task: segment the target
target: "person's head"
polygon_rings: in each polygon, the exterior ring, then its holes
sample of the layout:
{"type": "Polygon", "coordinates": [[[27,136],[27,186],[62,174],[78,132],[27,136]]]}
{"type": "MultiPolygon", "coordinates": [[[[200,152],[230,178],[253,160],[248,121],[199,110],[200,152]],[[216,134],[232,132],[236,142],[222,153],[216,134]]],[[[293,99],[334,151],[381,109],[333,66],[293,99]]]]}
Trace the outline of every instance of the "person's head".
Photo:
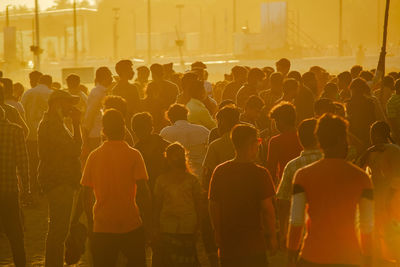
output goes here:
{"type": "Polygon", "coordinates": [[[365,70],[364,70],[360,72],[359,77],[364,79],[366,81],[372,81],[374,77],[374,74],[372,72],[365,70]]]}
{"type": "Polygon", "coordinates": [[[125,99],[119,96],[111,95],[110,95],[105,98],[103,103],[104,109],[104,110],[113,109],[118,110],[123,116],[125,118],[127,114],[127,103],[125,99]]]}
{"type": "Polygon", "coordinates": [[[168,63],[163,65],[162,64],[163,68],[164,77],[169,80],[175,72],[173,68],[173,63],[168,63]]]}
{"type": "Polygon", "coordinates": [[[316,132],[320,148],[322,149],[324,153],[326,158],[339,158],[346,159],[348,151],[347,130],[348,126],[348,122],[342,118],[338,116],[330,114],[325,114],[318,120],[316,132]]]}
{"type": "Polygon", "coordinates": [[[246,116],[252,120],[256,120],[260,117],[262,109],[264,105],[264,101],[258,96],[256,95],[252,95],[247,101],[245,105],[245,109],[244,109],[246,116]]]}
{"type": "Polygon", "coordinates": [[[339,90],[346,90],[348,89],[350,84],[352,80],[352,77],[350,72],[346,71],[341,73],[337,76],[338,80],[338,84],[339,90]]]}
{"type": "Polygon", "coordinates": [[[13,93],[14,97],[18,100],[20,100],[25,90],[24,86],[20,83],[15,83],[13,86],[13,93]]]}
{"type": "Polygon", "coordinates": [[[40,77],[43,75],[41,72],[37,71],[33,71],[31,72],[30,72],[29,76],[30,84],[32,88],[37,86],[39,82],[40,77]]]}
{"type": "Polygon", "coordinates": [[[181,120],[185,120],[186,122],[188,115],[188,110],[184,105],[180,104],[174,104],[170,106],[167,112],[167,117],[169,121],[173,124],[177,121],[181,120]]]}
{"type": "Polygon", "coordinates": [[[233,76],[234,81],[241,82],[239,83],[244,83],[247,79],[247,69],[241,66],[234,66],[231,71],[233,76]]]}
{"type": "Polygon", "coordinates": [[[231,106],[225,106],[225,107],[218,111],[216,115],[216,117],[218,124],[218,130],[221,135],[231,131],[231,130],[235,125],[239,123],[240,114],[239,110],[235,107],[231,106]]]}
{"type": "Polygon", "coordinates": [[[182,90],[183,92],[188,93],[189,93],[191,87],[195,86],[194,85],[198,80],[198,79],[197,75],[193,72],[189,71],[191,72],[186,72],[183,76],[181,80],[182,90]]]}
{"type": "Polygon", "coordinates": [[[313,95],[318,95],[318,85],[316,77],[314,73],[310,71],[305,73],[302,76],[302,84],[309,89],[315,94],[313,95]]]}
{"type": "Polygon", "coordinates": [[[356,79],[355,78],[359,77],[360,74],[363,69],[363,67],[359,65],[355,65],[351,68],[350,72],[352,79],[356,79]]]}
{"type": "Polygon", "coordinates": [[[371,143],[374,145],[381,144],[394,143],[392,137],[391,139],[391,134],[390,127],[387,122],[381,121],[377,121],[371,125],[370,131],[370,135],[371,143]]]}
{"type": "Polygon", "coordinates": [[[164,77],[164,70],[162,65],[157,63],[150,65],[150,70],[152,75],[152,79],[155,80],[162,80],[164,77]]]}
{"type": "Polygon", "coordinates": [[[259,144],[258,133],[257,129],[248,125],[240,124],[235,126],[232,130],[231,135],[231,139],[234,146],[237,158],[241,158],[246,159],[250,161],[254,161],[257,159],[258,153],[259,144]]]}
{"type": "Polygon", "coordinates": [[[40,78],[38,83],[42,85],[43,85],[47,86],[50,90],[52,87],[52,77],[49,75],[42,75],[40,78]]]}
{"type": "Polygon", "coordinates": [[[52,82],[51,88],[54,90],[60,90],[62,87],[61,83],[57,82],[52,82]]]}
{"type": "Polygon", "coordinates": [[[131,80],[134,76],[133,64],[131,60],[120,60],[120,61],[116,63],[115,68],[116,73],[117,73],[121,80],[131,80]]]}
{"type": "Polygon", "coordinates": [[[284,75],[282,76],[286,76],[289,72],[291,65],[290,61],[286,58],[282,58],[276,62],[276,71],[278,72],[280,72],[284,75]]]}
{"type": "Polygon", "coordinates": [[[204,63],[200,61],[197,61],[191,64],[191,69],[192,71],[199,70],[203,70],[207,69],[206,63],[205,65],[204,63]]]}
{"type": "Polygon", "coordinates": [[[343,118],[346,118],[346,110],[345,105],[339,102],[334,102],[335,108],[335,113],[338,117],[339,116],[343,118]]]}
{"type": "Polygon", "coordinates": [[[108,141],[121,141],[125,139],[126,130],[125,121],[122,114],[117,110],[115,109],[107,109],[102,117],[102,121],[103,127],[102,131],[108,141]]]}
{"type": "Polygon", "coordinates": [[[300,143],[305,150],[308,149],[313,149],[318,146],[318,142],[315,133],[316,126],[317,124],[317,120],[315,119],[307,119],[302,121],[299,125],[298,130],[298,135],[300,143]]]}
{"type": "Polygon", "coordinates": [[[78,75],[74,74],[71,74],[66,78],[66,82],[68,89],[73,90],[80,90],[79,85],[80,87],[80,77],[78,75]]]}
{"type": "Polygon", "coordinates": [[[95,83],[98,84],[99,84],[107,88],[112,84],[113,80],[112,74],[109,68],[107,67],[100,67],[96,70],[95,79],[95,83]]]}
{"type": "Polygon", "coordinates": [[[326,113],[330,113],[335,114],[336,112],[336,107],[332,100],[327,98],[321,98],[314,103],[314,108],[316,116],[317,117],[319,117],[326,113]]]}
{"type": "Polygon", "coordinates": [[[396,81],[394,85],[394,89],[397,95],[400,95],[400,79],[396,80],[396,81]]]}
{"type": "Polygon", "coordinates": [[[339,95],[339,89],[337,85],[338,84],[332,83],[334,82],[330,82],[326,84],[324,88],[324,97],[328,98],[332,100],[337,100],[339,95]]]}
{"type": "Polygon", "coordinates": [[[282,73],[279,72],[275,72],[270,75],[270,83],[271,89],[274,93],[275,92],[279,94],[282,93],[283,89],[283,77],[282,73]]]}
{"type": "Polygon", "coordinates": [[[149,77],[150,73],[150,71],[148,67],[144,66],[141,66],[136,69],[137,71],[137,79],[142,82],[148,82],[149,77]]]}
{"type": "Polygon", "coordinates": [[[5,99],[8,99],[13,98],[13,81],[11,79],[7,78],[0,78],[0,83],[2,83],[3,87],[3,91],[5,99]]]}
{"type": "Polygon", "coordinates": [[[0,83],[0,106],[2,103],[3,105],[5,100],[4,93],[4,88],[2,83],[0,83]]]}
{"type": "Polygon", "coordinates": [[[300,83],[301,83],[301,77],[302,77],[300,72],[296,71],[290,71],[287,76],[287,78],[291,78],[294,79],[300,83]]]}
{"type": "Polygon", "coordinates": [[[170,169],[176,169],[186,171],[188,171],[188,167],[186,155],[186,151],[185,149],[180,143],[176,142],[171,144],[166,148],[165,152],[165,156],[167,163],[167,164],[170,169]]]}
{"type": "Polygon", "coordinates": [[[383,88],[387,88],[391,90],[394,90],[394,85],[395,81],[392,76],[389,75],[385,76],[382,80],[382,86],[383,88]]]}
{"type": "Polygon", "coordinates": [[[203,100],[205,99],[207,95],[206,92],[203,81],[196,80],[194,82],[193,80],[192,86],[191,86],[188,88],[188,92],[191,98],[197,99],[202,101],[203,100]]]}
{"type": "Polygon", "coordinates": [[[388,75],[390,76],[395,80],[399,79],[400,77],[400,73],[396,72],[390,72],[388,75]]]}
{"type": "Polygon", "coordinates": [[[248,73],[248,77],[247,79],[249,84],[255,85],[257,86],[261,83],[265,76],[265,74],[261,69],[257,68],[252,68],[248,73]]]}
{"type": "Polygon", "coordinates": [[[289,78],[290,79],[286,79],[283,84],[283,89],[284,97],[286,100],[290,100],[294,99],[297,95],[298,89],[299,84],[298,83],[295,79],[289,78]]]}
{"type": "Polygon", "coordinates": [[[289,131],[295,128],[296,120],[296,111],[294,105],[288,102],[281,102],[281,103],[273,107],[269,114],[270,119],[274,120],[277,128],[281,133],[284,132],[289,131]]]}
{"type": "Polygon", "coordinates": [[[370,91],[370,89],[368,85],[364,79],[360,78],[357,78],[353,80],[350,85],[350,89],[352,93],[353,96],[360,96],[365,94],[370,91]]]}
{"type": "Polygon", "coordinates": [[[78,104],[80,100],[79,96],[74,96],[69,93],[69,92],[62,90],[54,90],[50,95],[48,100],[49,112],[50,113],[55,113],[61,115],[59,116],[67,117],[70,115],[74,107],[74,105],[78,104]]]}
{"type": "Polygon", "coordinates": [[[218,110],[220,110],[225,107],[228,106],[236,107],[236,105],[235,101],[234,101],[230,99],[228,99],[221,101],[221,102],[218,106],[218,110]]]}
{"type": "Polygon", "coordinates": [[[151,135],[153,131],[153,119],[150,113],[146,112],[141,112],[143,113],[137,113],[132,119],[132,129],[133,131],[139,139],[140,140],[145,138],[151,135]]]}

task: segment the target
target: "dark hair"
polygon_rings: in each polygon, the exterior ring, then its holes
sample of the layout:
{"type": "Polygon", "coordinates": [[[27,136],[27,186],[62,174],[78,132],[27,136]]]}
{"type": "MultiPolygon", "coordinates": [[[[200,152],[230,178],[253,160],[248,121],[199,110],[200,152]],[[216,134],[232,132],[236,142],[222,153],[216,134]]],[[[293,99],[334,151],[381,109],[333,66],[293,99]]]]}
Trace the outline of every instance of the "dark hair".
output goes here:
{"type": "Polygon", "coordinates": [[[246,79],[247,73],[247,69],[241,66],[234,66],[231,71],[234,79],[236,80],[239,79],[246,79]]]}
{"type": "Polygon", "coordinates": [[[125,71],[133,66],[133,64],[131,60],[120,60],[120,61],[116,63],[115,68],[116,72],[119,76],[123,75],[125,71]]]}
{"type": "Polygon", "coordinates": [[[258,132],[257,129],[252,126],[243,124],[240,124],[235,126],[232,130],[231,135],[231,139],[236,151],[242,150],[243,149],[250,145],[253,140],[257,140],[258,136],[258,132]]]}
{"type": "Polygon", "coordinates": [[[219,124],[223,124],[227,129],[232,129],[235,125],[239,123],[240,114],[239,110],[235,107],[229,106],[225,106],[225,107],[218,111],[216,115],[216,119],[218,120],[219,124]]]}
{"type": "Polygon", "coordinates": [[[383,87],[387,87],[393,89],[395,81],[393,77],[388,75],[386,76],[382,79],[382,83],[383,87]]]}
{"type": "Polygon", "coordinates": [[[355,65],[351,68],[350,72],[351,76],[353,79],[357,78],[363,69],[363,67],[359,65],[355,65]]]}
{"type": "Polygon", "coordinates": [[[67,86],[70,88],[75,88],[79,86],[80,82],[80,77],[78,75],[74,74],[70,74],[66,79],[67,86]]]}
{"type": "Polygon", "coordinates": [[[153,119],[150,113],[146,112],[141,112],[143,113],[138,113],[132,117],[132,129],[138,136],[150,134],[153,130],[153,119]]]}
{"type": "Polygon", "coordinates": [[[270,75],[270,83],[271,87],[278,86],[282,86],[283,82],[283,77],[282,73],[278,72],[275,72],[270,75]]]}
{"type": "Polygon", "coordinates": [[[5,99],[4,92],[4,88],[2,83],[0,83],[0,104],[4,104],[5,99]]]}
{"type": "Polygon", "coordinates": [[[328,82],[325,86],[324,88],[324,92],[329,93],[327,94],[331,94],[338,93],[338,89],[339,91],[337,84],[332,82],[328,82]]]}
{"type": "Polygon", "coordinates": [[[262,109],[264,105],[264,101],[258,96],[256,95],[252,95],[247,101],[245,105],[245,109],[255,109],[260,110],[262,109]]]}
{"type": "Polygon", "coordinates": [[[227,99],[222,101],[221,102],[218,106],[219,111],[220,110],[226,106],[231,106],[236,107],[236,103],[232,100],[231,99],[227,99]]]}
{"type": "Polygon", "coordinates": [[[111,95],[110,95],[105,98],[103,103],[105,110],[112,109],[118,110],[124,117],[126,117],[127,111],[127,103],[125,99],[119,96],[111,95]]]}
{"type": "Polygon", "coordinates": [[[173,143],[168,146],[167,147],[165,151],[165,157],[169,166],[167,167],[172,168],[176,168],[181,169],[185,171],[189,171],[186,155],[186,150],[180,143],[176,142],[174,143],[173,143]]]}
{"type": "Polygon", "coordinates": [[[350,90],[352,91],[353,95],[355,94],[359,95],[362,94],[366,94],[370,89],[368,85],[364,79],[360,78],[357,78],[353,80],[350,85],[350,90]]]}
{"type": "Polygon", "coordinates": [[[181,80],[182,90],[183,92],[187,92],[189,93],[191,87],[193,87],[195,82],[198,81],[198,75],[193,72],[188,72],[184,74],[181,80]]]}
{"type": "Polygon", "coordinates": [[[348,122],[342,118],[338,116],[330,114],[324,114],[318,121],[317,126],[316,133],[320,146],[323,150],[327,150],[337,146],[341,140],[346,140],[347,134],[348,122]]]}
{"type": "Polygon", "coordinates": [[[320,116],[326,113],[330,113],[335,114],[336,110],[336,107],[332,100],[327,98],[321,98],[314,103],[314,109],[317,116],[320,116]]]}
{"type": "Polygon", "coordinates": [[[257,68],[252,68],[248,73],[248,77],[247,79],[249,83],[258,82],[256,81],[262,80],[265,76],[265,74],[261,69],[257,68]]]}
{"type": "Polygon", "coordinates": [[[43,74],[40,72],[35,70],[35,71],[30,72],[29,74],[29,78],[31,82],[31,83],[35,83],[37,84],[40,78],[43,74]]]}
{"type": "Polygon", "coordinates": [[[125,122],[123,117],[121,113],[115,109],[108,109],[110,110],[106,110],[104,114],[102,119],[103,125],[103,132],[105,136],[106,136],[108,140],[124,140],[126,131],[125,122]]]}
{"type": "Polygon", "coordinates": [[[359,75],[360,78],[362,78],[367,81],[372,81],[372,80],[374,76],[370,71],[364,70],[365,71],[361,71],[359,75]]]}
{"type": "Polygon", "coordinates": [[[290,61],[286,58],[282,58],[276,62],[276,67],[278,72],[279,71],[283,68],[289,70],[291,65],[290,61]]]}
{"type": "Polygon", "coordinates": [[[348,85],[351,83],[352,79],[351,73],[348,71],[346,71],[341,73],[336,77],[338,78],[338,82],[342,82],[348,85]]]}
{"type": "Polygon", "coordinates": [[[290,92],[296,91],[297,92],[299,84],[298,83],[295,79],[289,78],[290,79],[286,79],[283,84],[283,90],[284,94],[286,94],[290,92]]]}
{"type": "Polygon", "coordinates": [[[300,142],[303,147],[304,148],[306,148],[317,145],[317,139],[315,135],[315,131],[317,123],[317,119],[307,119],[302,121],[299,125],[298,130],[298,135],[300,142]]]}
{"type": "Polygon", "coordinates": [[[137,71],[138,76],[149,76],[150,72],[149,68],[146,66],[141,66],[136,69],[137,71]]]}
{"type": "Polygon", "coordinates": [[[279,121],[289,126],[295,126],[296,120],[296,111],[294,105],[288,102],[281,102],[272,108],[269,114],[270,118],[276,120],[274,121],[279,121]]]}
{"type": "Polygon", "coordinates": [[[394,89],[396,92],[396,94],[400,94],[400,79],[396,80],[396,81],[394,85],[394,89]]]}
{"type": "Polygon", "coordinates": [[[150,65],[150,70],[152,74],[154,80],[154,78],[162,78],[164,74],[164,70],[162,65],[157,63],[150,65]]]}
{"type": "Polygon", "coordinates": [[[198,80],[196,80],[192,82],[192,87],[191,85],[188,89],[189,96],[193,98],[200,99],[205,95],[205,92],[204,83],[198,80]]]}
{"type": "Polygon", "coordinates": [[[112,74],[108,67],[102,66],[97,69],[95,75],[95,82],[101,82],[105,81],[106,77],[112,74]]]}
{"type": "Polygon", "coordinates": [[[304,73],[302,76],[302,84],[307,87],[316,95],[318,94],[317,81],[316,76],[314,72],[309,71],[309,72],[304,73]]]}
{"type": "Polygon", "coordinates": [[[290,71],[287,76],[288,78],[292,78],[298,81],[299,82],[301,82],[301,77],[302,77],[300,72],[296,71],[290,71]]]}
{"type": "Polygon", "coordinates": [[[7,78],[0,78],[0,83],[4,84],[3,85],[4,95],[5,98],[9,98],[13,96],[13,81],[11,79],[7,78]]]}
{"type": "Polygon", "coordinates": [[[179,120],[187,120],[188,110],[184,105],[180,104],[174,104],[170,106],[167,112],[167,116],[170,122],[174,123],[179,120]]]}
{"type": "Polygon", "coordinates": [[[52,77],[49,75],[42,75],[39,79],[39,84],[43,84],[49,87],[50,88],[51,88],[52,82],[52,77]]]}
{"type": "Polygon", "coordinates": [[[390,126],[384,121],[377,121],[371,125],[370,132],[371,138],[371,140],[373,136],[379,136],[381,140],[385,140],[389,142],[394,143],[393,139],[391,137],[391,133],[390,126]]]}
{"type": "Polygon", "coordinates": [[[345,105],[339,102],[334,102],[335,108],[335,114],[343,118],[347,117],[346,116],[346,109],[345,105]]]}

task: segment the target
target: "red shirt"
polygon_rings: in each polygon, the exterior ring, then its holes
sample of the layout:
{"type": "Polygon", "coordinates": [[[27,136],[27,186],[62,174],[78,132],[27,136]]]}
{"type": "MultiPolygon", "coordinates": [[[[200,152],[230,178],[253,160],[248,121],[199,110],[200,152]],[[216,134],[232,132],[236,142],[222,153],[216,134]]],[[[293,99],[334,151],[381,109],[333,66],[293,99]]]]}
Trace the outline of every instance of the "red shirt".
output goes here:
{"type": "Polygon", "coordinates": [[[275,184],[280,181],[285,167],[288,162],[295,158],[299,156],[302,150],[296,131],[282,133],[271,138],[269,142],[267,162],[267,167],[271,174],[272,178],[275,182],[275,184]]]}

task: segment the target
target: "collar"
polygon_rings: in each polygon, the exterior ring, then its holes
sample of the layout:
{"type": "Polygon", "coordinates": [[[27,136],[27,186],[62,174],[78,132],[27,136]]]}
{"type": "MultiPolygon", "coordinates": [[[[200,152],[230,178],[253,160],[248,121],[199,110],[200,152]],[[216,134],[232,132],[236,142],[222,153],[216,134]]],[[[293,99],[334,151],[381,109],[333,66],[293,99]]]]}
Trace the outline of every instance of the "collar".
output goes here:
{"type": "Polygon", "coordinates": [[[318,154],[322,155],[322,151],[319,149],[311,149],[307,150],[303,150],[300,155],[301,156],[311,155],[314,154],[318,154]]]}
{"type": "Polygon", "coordinates": [[[186,120],[179,120],[175,122],[174,125],[186,125],[191,124],[186,120]]]}

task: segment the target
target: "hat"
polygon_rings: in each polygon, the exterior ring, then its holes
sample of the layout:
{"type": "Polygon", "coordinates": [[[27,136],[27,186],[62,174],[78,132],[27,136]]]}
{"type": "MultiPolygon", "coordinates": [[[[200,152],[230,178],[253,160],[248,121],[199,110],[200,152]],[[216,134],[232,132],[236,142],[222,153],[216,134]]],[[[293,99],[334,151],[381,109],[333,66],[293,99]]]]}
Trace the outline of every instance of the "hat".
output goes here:
{"type": "Polygon", "coordinates": [[[74,105],[79,103],[80,97],[71,95],[69,92],[62,90],[54,90],[50,95],[48,101],[49,104],[57,100],[64,100],[71,101],[74,105]]]}
{"type": "Polygon", "coordinates": [[[191,69],[194,70],[202,70],[207,69],[207,67],[204,63],[200,61],[197,61],[191,64],[191,69]]]}

